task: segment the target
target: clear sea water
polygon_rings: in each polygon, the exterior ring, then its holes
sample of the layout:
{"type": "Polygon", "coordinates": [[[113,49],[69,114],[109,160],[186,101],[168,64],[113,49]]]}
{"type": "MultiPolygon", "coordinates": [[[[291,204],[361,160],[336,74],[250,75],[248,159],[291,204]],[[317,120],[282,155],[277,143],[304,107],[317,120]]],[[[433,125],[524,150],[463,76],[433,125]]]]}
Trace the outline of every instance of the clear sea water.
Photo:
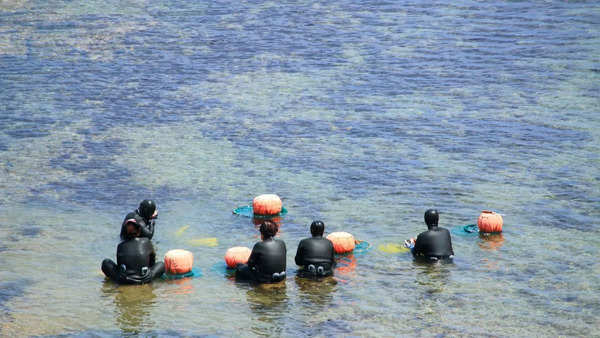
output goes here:
{"type": "Polygon", "coordinates": [[[600,4],[595,1],[277,1],[168,1],[124,0],[54,1],[0,0],[0,336],[56,335],[109,336],[117,335],[315,336],[600,336],[600,41],[600,4]],[[159,257],[171,248],[192,250],[201,278],[119,287],[103,278],[99,263],[106,257],[114,259],[121,219],[145,197],[157,200],[160,214],[154,241],[159,257]],[[256,287],[232,282],[219,270],[226,249],[235,245],[252,246],[259,236],[251,220],[230,213],[260,193],[279,193],[290,213],[282,220],[281,237],[288,246],[288,280],[280,287],[256,287]],[[430,266],[415,263],[408,253],[387,253],[381,246],[400,243],[424,230],[423,212],[433,206],[441,211],[440,225],[450,228],[475,222],[481,210],[491,209],[505,215],[502,237],[454,236],[455,264],[430,266]],[[344,259],[352,263],[336,272],[336,278],[317,283],[296,278],[293,260],[298,241],[308,235],[308,226],[313,219],[324,220],[327,231],[347,231],[372,244],[372,251],[344,259]]]}

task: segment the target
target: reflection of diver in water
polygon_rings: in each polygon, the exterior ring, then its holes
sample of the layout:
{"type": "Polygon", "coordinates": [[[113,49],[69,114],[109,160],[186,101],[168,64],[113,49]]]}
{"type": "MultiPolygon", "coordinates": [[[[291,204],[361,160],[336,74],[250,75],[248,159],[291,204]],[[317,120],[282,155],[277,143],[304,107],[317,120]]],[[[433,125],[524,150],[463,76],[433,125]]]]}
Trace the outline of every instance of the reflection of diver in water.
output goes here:
{"type": "Polygon", "coordinates": [[[286,283],[280,283],[276,284],[262,284],[250,286],[250,288],[247,293],[247,299],[251,307],[256,306],[257,308],[276,308],[282,306],[287,306],[287,302],[286,283]]]}
{"type": "Polygon", "coordinates": [[[126,218],[123,225],[125,229],[125,240],[118,245],[117,250],[117,261],[116,265],[111,259],[105,259],[102,263],[102,270],[107,277],[120,284],[142,284],[151,282],[155,278],[160,277],[164,272],[165,268],[163,262],[155,262],[156,255],[150,239],[143,237],[139,237],[141,233],[141,223],[135,213],[129,213],[126,218]]]}
{"type": "Polygon", "coordinates": [[[114,284],[109,283],[105,283],[103,287],[103,293],[107,296],[114,295],[114,300],[117,325],[125,332],[130,333],[138,333],[143,332],[154,326],[154,322],[151,320],[152,316],[151,312],[156,302],[156,296],[153,291],[153,286],[150,284],[139,286],[130,286],[114,287],[114,284]]]}
{"type": "Polygon", "coordinates": [[[447,306],[449,301],[454,302],[454,297],[448,298],[447,287],[451,279],[451,272],[455,269],[455,265],[449,261],[438,261],[432,264],[430,261],[414,260],[413,264],[417,273],[414,280],[415,286],[413,291],[411,306],[415,308],[417,313],[417,318],[425,323],[429,323],[435,325],[442,319],[443,314],[442,307],[447,306]]]}
{"type": "Polygon", "coordinates": [[[335,266],[334,251],[333,245],[331,241],[323,237],[324,227],[324,223],[321,221],[314,221],[309,228],[313,237],[304,239],[300,241],[295,258],[295,263],[303,268],[299,272],[303,277],[316,276],[329,276],[333,274],[333,267],[335,266]]]}
{"type": "Polygon", "coordinates": [[[326,277],[317,281],[312,279],[302,278],[298,276],[295,279],[296,283],[303,298],[309,299],[313,304],[321,305],[325,305],[330,303],[332,299],[332,294],[335,290],[337,285],[337,281],[332,277],[326,277]]]}
{"type": "Polygon", "coordinates": [[[246,294],[249,307],[252,312],[256,317],[257,321],[270,324],[276,327],[276,332],[272,331],[272,328],[265,332],[264,326],[257,325],[250,328],[252,333],[259,335],[278,336],[282,334],[283,327],[278,324],[283,316],[288,313],[287,309],[288,305],[288,299],[286,291],[286,283],[279,283],[275,284],[261,284],[251,285],[246,294]]]}

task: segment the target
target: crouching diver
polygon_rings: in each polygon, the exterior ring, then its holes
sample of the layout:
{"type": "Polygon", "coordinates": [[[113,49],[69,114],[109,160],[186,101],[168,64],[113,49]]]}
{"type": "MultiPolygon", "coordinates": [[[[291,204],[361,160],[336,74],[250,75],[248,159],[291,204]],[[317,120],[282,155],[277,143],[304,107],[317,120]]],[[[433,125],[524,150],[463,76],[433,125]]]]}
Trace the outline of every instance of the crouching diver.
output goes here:
{"type": "Polygon", "coordinates": [[[248,260],[247,264],[238,264],[236,272],[236,280],[247,280],[262,283],[273,283],[285,280],[286,276],[286,244],[281,240],[272,238],[277,233],[278,227],[274,222],[267,220],[260,224],[261,239],[262,241],[255,244],[248,260]]]}
{"type": "Polygon", "coordinates": [[[295,258],[296,265],[302,266],[300,273],[303,276],[329,276],[333,274],[333,268],[335,265],[334,254],[334,250],[332,242],[325,238],[323,238],[324,228],[324,223],[321,221],[314,221],[310,227],[312,237],[301,240],[299,244],[295,258]]]}
{"type": "Polygon", "coordinates": [[[141,236],[143,221],[133,212],[128,214],[122,226],[126,231],[122,236],[123,241],[117,246],[117,265],[111,259],[105,259],[102,263],[102,270],[107,277],[120,284],[142,284],[151,282],[155,278],[160,277],[165,271],[164,263],[160,262],[155,262],[156,255],[150,239],[141,236]]]}
{"type": "Polygon", "coordinates": [[[425,212],[424,217],[425,223],[427,224],[428,230],[419,234],[416,240],[412,238],[409,240],[405,241],[405,246],[411,249],[413,256],[418,259],[424,259],[432,261],[452,259],[454,255],[449,231],[446,229],[438,226],[439,215],[437,210],[433,209],[430,209],[425,212]]]}

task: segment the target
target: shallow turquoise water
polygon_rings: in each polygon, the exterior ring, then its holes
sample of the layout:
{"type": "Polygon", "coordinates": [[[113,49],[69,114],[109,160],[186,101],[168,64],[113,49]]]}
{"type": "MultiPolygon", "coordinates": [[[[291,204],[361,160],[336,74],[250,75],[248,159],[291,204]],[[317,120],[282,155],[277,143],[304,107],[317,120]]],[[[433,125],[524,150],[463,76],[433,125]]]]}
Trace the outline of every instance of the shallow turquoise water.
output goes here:
{"type": "Polygon", "coordinates": [[[598,336],[600,274],[599,253],[600,157],[600,7],[593,2],[341,1],[336,3],[276,2],[60,1],[14,1],[0,1],[0,332],[5,336],[73,334],[110,336],[131,333],[162,335],[393,335],[598,336]],[[155,198],[159,204],[160,216],[154,242],[160,256],[173,247],[190,249],[203,276],[139,287],[118,287],[105,281],[98,267],[104,257],[114,257],[121,218],[144,198],[155,198]],[[282,219],[281,237],[288,245],[288,280],[281,288],[258,288],[233,283],[215,268],[228,246],[251,246],[259,237],[251,220],[230,213],[261,193],[279,193],[289,213],[282,219]],[[449,227],[473,223],[483,208],[504,214],[503,237],[454,236],[455,264],[431,267],[417,264],[405,253],[386,253],[377,247],[400,242],[424,230],[423,212],[433,206],[442,212],[441,225],[449,227]],[[336,271],[336,279],[314,284],[294,277],[293,259],[298,241],[307,235],[311,220],[323,219],[328,231],[347,231],[372,244],[373,250],[347,259],[348,268],[336,271]]]}

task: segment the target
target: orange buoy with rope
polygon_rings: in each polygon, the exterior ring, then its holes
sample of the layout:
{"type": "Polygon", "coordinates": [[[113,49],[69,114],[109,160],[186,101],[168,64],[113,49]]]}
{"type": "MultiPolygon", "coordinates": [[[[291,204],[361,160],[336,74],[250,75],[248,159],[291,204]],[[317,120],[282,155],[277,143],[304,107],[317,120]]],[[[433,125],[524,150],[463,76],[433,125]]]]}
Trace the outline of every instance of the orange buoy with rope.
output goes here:
{"type": "Polygon", "coordinates": [[[478,227],[480,232],[487,233],[498,233],[502,232],[503,220],[501,215],[492,211],[484,210],[480,215],[478,219],[478,227]]]}
{"type": "Polygon", "coordinates": [[[334,251],[339,254],[344,253],[350,252],[354,250],[356,244],[356,240],[352,234],[345,232],[334,232],[329,234],[326,238],[332,242],[334,247],[334,251]]]}
{"type": "Polygon", "coordinates": [[[170,274],[174,275],[185,274],[192,270],[193,262],[193,254],[186,250],[179,249],[175,249],[167,252],[164,257],[165,271],[170,274]]]}
{"type": "Polygon", "coordinates": [[[257,196],[253,200],[253,213],[257,215],[275,215],[279,214],[282,210],[282,202],[278,195],[272,194],[265,194],[257,196]]]}

